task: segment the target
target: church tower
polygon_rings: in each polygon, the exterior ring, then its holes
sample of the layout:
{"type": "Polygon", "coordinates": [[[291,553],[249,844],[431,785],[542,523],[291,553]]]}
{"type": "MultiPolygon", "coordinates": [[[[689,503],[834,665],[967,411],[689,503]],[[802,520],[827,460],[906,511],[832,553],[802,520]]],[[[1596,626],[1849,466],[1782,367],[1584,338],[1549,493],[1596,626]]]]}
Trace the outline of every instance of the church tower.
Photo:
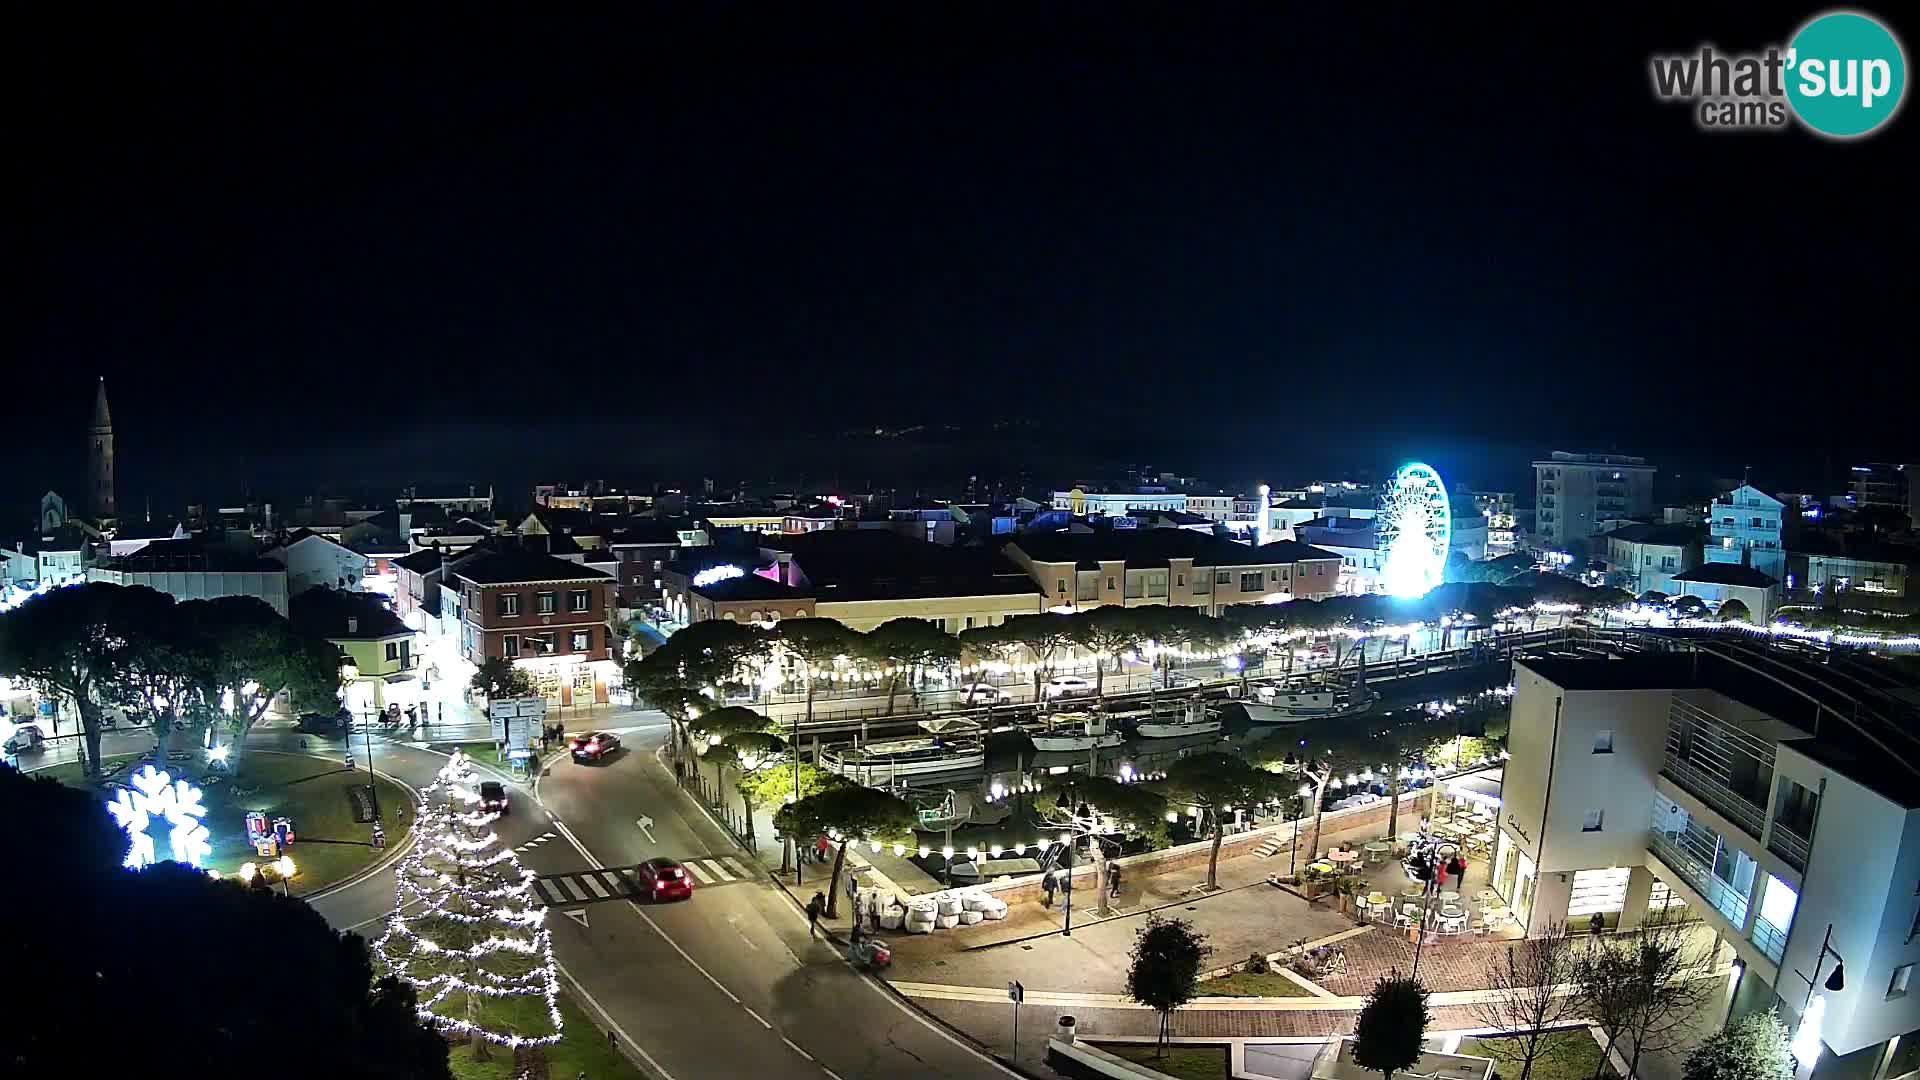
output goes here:
{"type": "Polygon", "coordinates": [[[90,513],[95,520],[104,520],[116,516],[114,469],[114,436],[103,376],[98,385],[89,438],[89,469],[88,484],[90,513]]]}

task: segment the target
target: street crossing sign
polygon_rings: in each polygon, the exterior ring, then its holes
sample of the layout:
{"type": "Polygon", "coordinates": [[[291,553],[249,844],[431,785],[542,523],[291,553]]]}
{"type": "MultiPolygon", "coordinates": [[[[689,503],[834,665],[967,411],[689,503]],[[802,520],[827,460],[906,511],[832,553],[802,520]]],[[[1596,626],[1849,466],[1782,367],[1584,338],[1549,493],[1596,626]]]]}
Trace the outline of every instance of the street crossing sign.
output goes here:
{"type": "Polygon", "coordinates": [[[1024,987],[1021,982],[1015,980],[1007,982],[1007,990],[1009,998],[1013,1003],[1017,1005],[1022,1003],[1024,998],[1024,987]]]}

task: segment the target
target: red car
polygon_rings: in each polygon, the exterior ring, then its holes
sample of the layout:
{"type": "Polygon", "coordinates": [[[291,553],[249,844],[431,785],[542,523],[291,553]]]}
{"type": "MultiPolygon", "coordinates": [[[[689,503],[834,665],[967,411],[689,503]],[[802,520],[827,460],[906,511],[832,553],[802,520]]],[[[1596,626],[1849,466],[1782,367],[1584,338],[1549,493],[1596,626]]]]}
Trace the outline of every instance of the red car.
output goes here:
{"type": "Polygon", "coordinates": [[[571,756],[576,763],[598,763],[602,762],[620,748],[620,739],[615,735],[604,732],[587,732],[574,736],[570,744],[571,756]]]}
{"type": "Polygon", "coordinates": [[[635,871],[640,897],[660,901],[690,899],[694,888],[694,880],[681,864],[674,860],[665,857],[652,859],[638,866],[635,871]]]}

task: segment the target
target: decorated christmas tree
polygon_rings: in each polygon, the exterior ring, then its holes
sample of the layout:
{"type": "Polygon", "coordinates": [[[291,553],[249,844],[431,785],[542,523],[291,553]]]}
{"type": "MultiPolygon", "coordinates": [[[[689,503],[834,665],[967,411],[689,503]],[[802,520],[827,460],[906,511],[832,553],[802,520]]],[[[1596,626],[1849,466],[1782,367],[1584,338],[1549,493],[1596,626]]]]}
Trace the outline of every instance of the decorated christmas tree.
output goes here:
{"type": "Polygon", "coordinates": [[[484,1056],[487,1043],[511,1047],[552,1044],[561,1037],[562,1019],[555,999],[560,987],[544,910],[532,895],[533,876],[491,829],[498,814],[480,809],[476,773],[458,750],[423,795],[423,805],[415,824],[416,846],[399,865],[395,913],[373,948],[387,970],[417,988],[420,1016],[443,1031],[471,1036],[477,1056],[484,1056]]]}

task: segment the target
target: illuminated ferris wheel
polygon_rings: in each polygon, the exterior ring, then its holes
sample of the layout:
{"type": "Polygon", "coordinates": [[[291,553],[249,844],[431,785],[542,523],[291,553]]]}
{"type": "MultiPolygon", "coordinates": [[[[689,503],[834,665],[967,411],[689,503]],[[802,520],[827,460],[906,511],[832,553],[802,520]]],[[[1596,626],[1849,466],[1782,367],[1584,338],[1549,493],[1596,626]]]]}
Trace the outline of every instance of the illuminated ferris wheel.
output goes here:
{"type": "Polygon", "coordinates": [[[1424,463],[1412,462],[1397,470],[1383,499],[1376,530],[1377,548],[1384,553],[1383,583],[1388,594],[1400,597],[1419,597],[1442,583],[1451,537],[1451,509],[1445,486],[1436,470],[1424,463]]]}

